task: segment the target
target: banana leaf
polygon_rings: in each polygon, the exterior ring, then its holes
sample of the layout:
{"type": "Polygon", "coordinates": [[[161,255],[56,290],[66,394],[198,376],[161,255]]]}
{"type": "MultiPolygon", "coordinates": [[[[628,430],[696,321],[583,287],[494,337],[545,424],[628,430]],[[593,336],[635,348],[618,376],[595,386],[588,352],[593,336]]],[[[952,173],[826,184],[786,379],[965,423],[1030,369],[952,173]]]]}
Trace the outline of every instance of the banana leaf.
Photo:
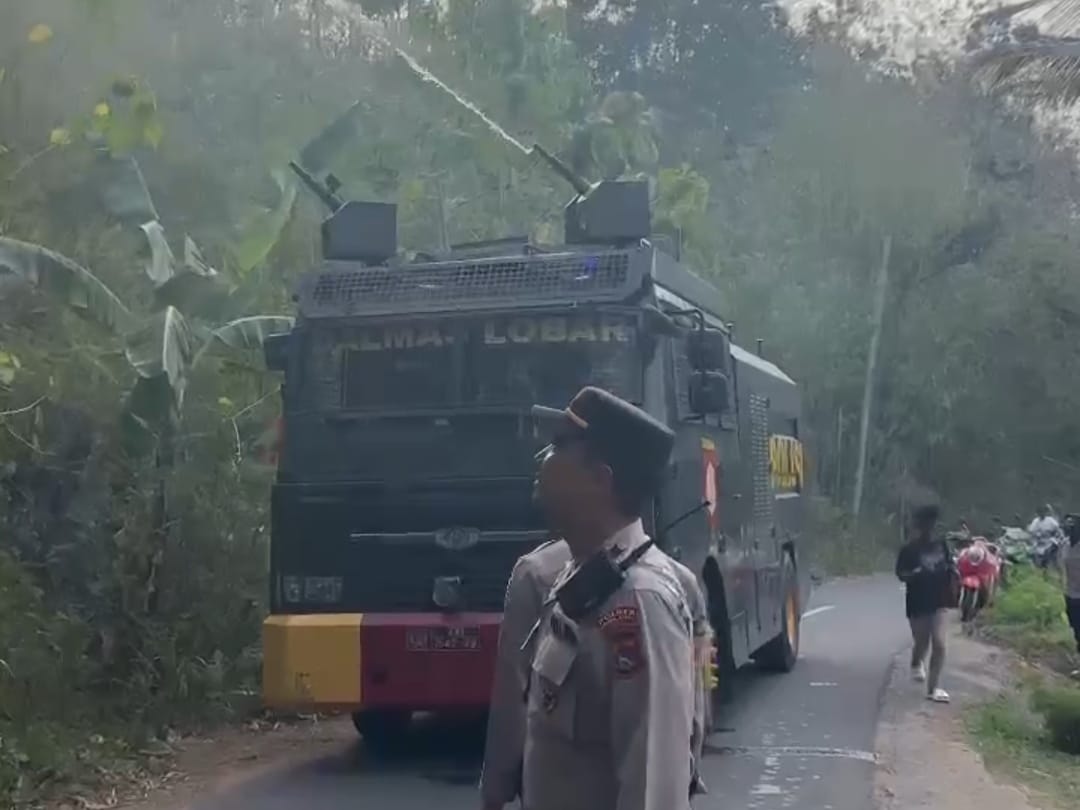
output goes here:
{"type": "Polygon", "coordinates": [[[192,363],[193,368],[199,363],[206,353],[218,346],[224,346],[236,351],[252,351],[260,349],[268,336],[290,332],[295,320],[289,316],[258,315],[241,318],[222,325],[209,331],[206,336],[205,342],[192,363]]]}
{"type": "Polygon", "coordinates": [[[217,271],[206,263],[196,243],[187,235],[185,242],[184,265],[178,269],[174,268],[171,277],[155,287],[153,311],[160,311],[169,306],[175,307],[185,315],[214,323],[219,322],[225,317],[231,304],[232,289],[221,278],[217,271]]]}
{"type": "Polygon", "coordinates": [[[231,250],[237,266],[241,274],[246,274],[266,260],[278,242],[292,215],[297,195],[296,184],[282,172],[274,172],[274,178],[280,190],[279,202],[274,209],[262,209],[241,228],[240,237],[231,250]]]}
{"type": "Polygon", "coordinates": [[[135,320],[131,312],[111,289],[88,269],[63,255],[39,245],[5,237],[0,237],[0,298],[6,288],[14,284],[34,287],[85,317],[119,334],[125,334],[133,328],[135,320]]]}
{"type": "Polygon", "coordinates": [[[185,268],[191,272],[204,276],[211,277],[218,275],[217,271],[206,263],[197,245],[189,235],[185,235],[184,264],[185,268]]]}
{"type": "Polygon", "coordinates": [[[176,260],[171,248],[168,243],[163,226],[158,220],[154,219],[141,224],[140,228],[145,234],[150,251],[150,255],[145,267],[146,274],[157,287],[166,283],[174,276],[176,260]]]}
{"type": "MultiPolygon", "coordinates": [[[[181,408],[187,381],[187,375],[194,352],[195,341],[191,328],[182,314],[175,307],[166,307],[163,311],[153,316],[147,323],[128,338],[125,353],[127,360],[142,380],[165,380],[171,393],[171,398],[177,409],[181,408]]],[[[144,417],[158,418],[161,414],[145,414],[144,417]]]]}
{"type": "Polygon", "coordinates": [[[173,451],[173,440],[182,407],[195,340],[191,328],[178,310],[170,306],[153,317],[127,339],[125,356],[139,377],[126,398],[121,416],[121,429],[125,448],[130,455],[145,456],[156,451],[170,464],[173,451]]]}

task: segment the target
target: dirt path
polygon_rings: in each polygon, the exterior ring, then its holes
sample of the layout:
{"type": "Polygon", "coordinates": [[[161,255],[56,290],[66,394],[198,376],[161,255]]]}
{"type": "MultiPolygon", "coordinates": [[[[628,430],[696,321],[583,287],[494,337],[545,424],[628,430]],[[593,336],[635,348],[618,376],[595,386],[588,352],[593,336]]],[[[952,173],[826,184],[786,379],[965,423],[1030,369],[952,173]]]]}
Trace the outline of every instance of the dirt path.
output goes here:
{"type": "Polygon", "coordinates": [[[186,810],[197,801],[226,790],[231,786],[278,768],[299,765],[341,750],[356,741],[356,734],[347,718],[320,720],[314,719],[283,723],[254,722],[244,727],[224,728],[212,736],[185,738],[176,743],[174,756],[150,762],[145,770],[136,777],[119,779],[117,785],[85,794],[74,791],[67,797],[49,805],[49,810],[186,810]]]}
{"type": "Polygon", "coordinates": [[[876,745],[880,760],[875,787],[878,810],[1034,810],[1045,807],[1021,788],[998,781],[986,771],[980,756],[966,743],[962,717],[965,708],[1010,688],[1014,660],[1009,653],[965,637],[954,625],[948,641],[948,659],[943,684],[954,700],[948,707],[927,702],[922,685],[910,682],[907,651],[898,657],[885,697],[876,745]]]}

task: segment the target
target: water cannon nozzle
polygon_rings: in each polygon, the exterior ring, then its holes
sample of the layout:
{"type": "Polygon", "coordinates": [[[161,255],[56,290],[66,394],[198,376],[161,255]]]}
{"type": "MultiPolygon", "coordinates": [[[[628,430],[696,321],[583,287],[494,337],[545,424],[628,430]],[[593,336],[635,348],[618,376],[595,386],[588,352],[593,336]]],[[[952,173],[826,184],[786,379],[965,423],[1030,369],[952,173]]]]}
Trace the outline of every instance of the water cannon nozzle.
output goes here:
{"type": "Polygon", "coordinates": [[[570,184],[578,195],[585,196],[592,190],[593,186],[577,174],[562,161],[539,144],[534,144],[530,150],[530,154],[537,155],[542,159],[558,174],[570,184]]]}
{"type": "Polygon", "coordinates": [[[344,202],[336,193],[342,184],[332,175],[328,175],[325,184],[321,182],[295,161],[289,161],[289,167],[300,179],[327,207],[333,213],[344,207],[344,202]]]}

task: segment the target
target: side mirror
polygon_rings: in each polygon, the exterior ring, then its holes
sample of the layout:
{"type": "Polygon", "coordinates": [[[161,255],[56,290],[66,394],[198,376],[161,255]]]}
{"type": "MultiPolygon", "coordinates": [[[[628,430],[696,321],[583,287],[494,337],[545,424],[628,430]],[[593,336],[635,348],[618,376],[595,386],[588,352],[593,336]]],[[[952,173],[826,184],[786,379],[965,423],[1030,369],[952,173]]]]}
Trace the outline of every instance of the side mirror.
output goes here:
{"type": "Polygon", "coordinates": [[[689,403],[691,411],[698,415],[708,415],[721,414],[727,411],[729,406],[729,381],[725,374],[713,371],[698,371],[691,376],[689,384],[689,403]]]}
{"type": "Polygon", "coordinates": [[[276,372],[284,372],[287,366],[288,350],[290,339],[290,333],[281,333],[267,336],[264,340],[263,346],[264,358],[267,369],[276,372]]]}
{"type": "Polygon", "coordinates": [[[699,371],[716,370],[726,370],[729,364],[730,346],[728,334],[718,329],[698,329],[691,332],[687,337],[687,357],[692,368],[699,371]]]}

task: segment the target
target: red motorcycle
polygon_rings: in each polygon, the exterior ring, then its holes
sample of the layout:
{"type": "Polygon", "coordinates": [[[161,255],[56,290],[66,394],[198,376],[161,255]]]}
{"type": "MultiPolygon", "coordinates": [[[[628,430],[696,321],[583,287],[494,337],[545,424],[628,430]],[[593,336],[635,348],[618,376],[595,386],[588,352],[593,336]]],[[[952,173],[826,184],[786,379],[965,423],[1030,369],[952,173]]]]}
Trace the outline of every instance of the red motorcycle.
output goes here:
{"type": "Polygon", "coordinates": [[[961,621],[966,624],[970,623],[982,608],[993,604],[1002,569],[1001,551],[997,546],[987,541],[985,537],[975,536],[959,550],[957,564],[960,580],[960,592],[959,605],[961,621]]]}

